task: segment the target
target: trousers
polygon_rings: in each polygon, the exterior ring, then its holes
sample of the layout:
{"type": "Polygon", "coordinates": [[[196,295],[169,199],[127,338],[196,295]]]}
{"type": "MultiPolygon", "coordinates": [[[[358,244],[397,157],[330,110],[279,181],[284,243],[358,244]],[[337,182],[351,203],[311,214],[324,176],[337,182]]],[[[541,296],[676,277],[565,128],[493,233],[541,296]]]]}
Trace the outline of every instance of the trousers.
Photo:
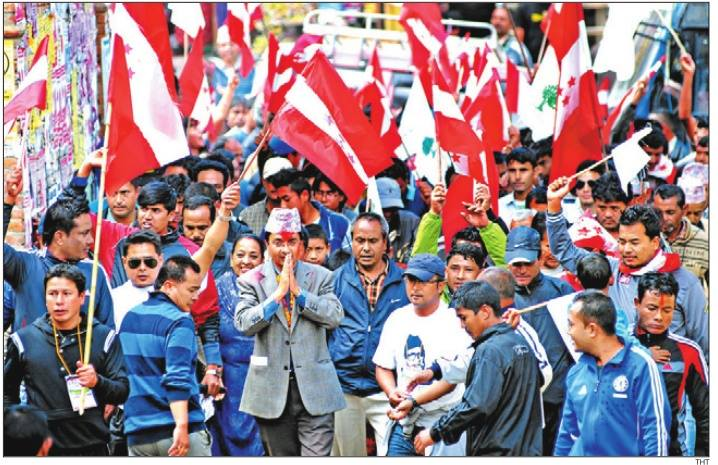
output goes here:
{"type": "Polygon", "coordinates": [[[369,422],[374,431],[378,456],[385,456],[387,451],[385,438],[388,432],[388,426],[390,422],[387,415],[390,405],[385,394],[382,392],[363,397],[344,393],[344,396],[347,404],[346,408],[334,413],[335,429],[332,456],[354,457],[367,455],[366,444],[366,422],[369,422]]]}
{"type": "MultiPolygon", "coordinates": [[[[173,438],[167,438],[156,442],[137,445],[133,445],[128,447],[129,456],[152,457],[164,457],[168,456],[168,451],[173,443],[173,438]]],[[[190,449],[187,456],[193,457],[204,456],[208,457],[211,456],[211,444],[212,440],[208,431],[206,429],[194,432],[189,434],[190,449]]]]}
{"type": "Polygon", "coordinates": [[[290,377],[286,406],[280,417],[273,419],[256,418],[261,437],[266,447],[266,451],[269,456],[330,456],[334,434],[334,417],[331,413],[323,415],[313,416],[306,411],[295,379],[290,377]]]}

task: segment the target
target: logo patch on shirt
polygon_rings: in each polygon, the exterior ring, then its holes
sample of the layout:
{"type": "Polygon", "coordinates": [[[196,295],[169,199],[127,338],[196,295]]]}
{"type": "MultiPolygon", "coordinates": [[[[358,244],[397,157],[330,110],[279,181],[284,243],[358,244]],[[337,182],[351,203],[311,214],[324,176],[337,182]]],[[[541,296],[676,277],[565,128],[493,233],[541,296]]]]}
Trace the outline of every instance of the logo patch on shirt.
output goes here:
{"type": "Polygon", "coordinates": [[[579,396],[584,396],[587,394],[588,390],[586,385],[582,385],[577,394],[579,396]]]}
{"type": "Polygon", "coordinates": [[[527,346],[521,345],[516,345],[512,347],[516,355],[520,356],[529,353],[529,349],[527,346]]]}
{"type": "Polygon", "coordinates": [[[627,377],[624,375],[620,375],[614,379],[613,383],[613,387],[615,391],[619,393],[623,393],[627,391],[629,384],[627,377]]]}

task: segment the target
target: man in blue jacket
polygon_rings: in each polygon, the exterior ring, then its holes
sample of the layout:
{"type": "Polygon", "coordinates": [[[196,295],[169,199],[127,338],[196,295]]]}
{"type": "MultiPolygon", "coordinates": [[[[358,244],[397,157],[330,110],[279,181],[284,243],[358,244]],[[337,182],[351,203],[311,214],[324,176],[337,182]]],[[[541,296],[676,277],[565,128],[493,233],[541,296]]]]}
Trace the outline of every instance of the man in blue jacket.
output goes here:
{"type": "MultiPolygon", "coordinates": [[[[92,241],[91,224],[89,205],[85,199],[63,199],[57,201],[49,207],[45,215],[43,227],[43,241],[46,246],[45,250],[20,251],[5,243],[3,245],[3,261],[4,279],[12,288],[15,293],[15,309],[12,328],[15,332],[47,313],[44,296],[40,290],[44,288],[43,279],[50,268],[61,263],[76,265],[83,274],[87,282],[91,282],[92,261],[87,259],[92,241]]],[[[99,267],[97,275],[97,283],[95,295],[95,318],[104,325],[114,328],[113,304],[107,279],[103,268],[99,267]]],[[[14,204],[15,199],[8,196],[9,191],[6,187],[5,204],[10,205],[14,204]]],[[[86,299],[81,308],[82,313],[86,315],[89,299],[86,299]]],[[[8,222],[4,223],[3,238],[7,230],[8,222]]]]}
{"type": "Polygon", "coordinates": [[[616,311],[612,300],[599,290],[583,291],[576,296],[569,310],[569,333],[579,351],[584,353],[569,372],[566,382],[566,397],[561,424],[554,451],[555,456],[667,456],[668,452],[671,411],[665,387],[656,364],[646,352],[615,334],[616,311]]]}
{"type": "MultiPolygon", "coordinates": [[[[516,309],[521,309],[575,292],[569,284],[559,279],[547,276],[541,272],[541,242],[539,233],[534,229],[524,226],[512,228],[507,238],[505,261],[516,282],[514,301],[516,309]]],[[[553,381],[543,392],[545,423],[543,435],[543,455],[550,455],[553,448],[565,393],[564,385],[566,375],[573,362],[572,358],[547,308],[543,308],[527,313],[523,317],[536,331],[549,359],[553,372],[553,381]]]]}
{"type": "Polygon", "coordinates": [[[393,311],[409,303],[402,278],[402,271],[395,262],[387,257],[388,235],[388,226],[383,217],[371,212],[359,214],[352,226],[352,258],[334,273],[335,293],[343,306],[345,315],[340,324],[332,333],[329,340],[329,348],[347,404],[347,409],[335,412],[335,432],[332,456],[366,456],[366,420],[374,428],[378,456],[386,455],[387,413],[390,407],[388,399],[377,384],[375,376],[375,366],[372,359],[377,348],[384,323],[393,311]]]}

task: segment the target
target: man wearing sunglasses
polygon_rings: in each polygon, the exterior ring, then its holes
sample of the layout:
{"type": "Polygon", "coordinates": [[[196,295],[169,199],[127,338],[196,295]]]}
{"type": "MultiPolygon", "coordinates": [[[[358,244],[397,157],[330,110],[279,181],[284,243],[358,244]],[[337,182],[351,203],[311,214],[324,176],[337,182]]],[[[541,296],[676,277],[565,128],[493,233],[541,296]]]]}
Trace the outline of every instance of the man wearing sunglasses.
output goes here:
{"type": "MultiPolygon", "coordinates": [[[[572,224],[577,222],[587,209],[590,209],[592,213],[595,213],[594,200],[594,190],[600,177],[604,172],[604,165],[598,165],[587,172],[582,174],[578,177],[570,195],[566,196],[562,202],[562,209],[567,220],[572,224]]],[[[593,165],[596,160],[585,160],[577,166],[576,173],[579,173],[593,165]]]]}

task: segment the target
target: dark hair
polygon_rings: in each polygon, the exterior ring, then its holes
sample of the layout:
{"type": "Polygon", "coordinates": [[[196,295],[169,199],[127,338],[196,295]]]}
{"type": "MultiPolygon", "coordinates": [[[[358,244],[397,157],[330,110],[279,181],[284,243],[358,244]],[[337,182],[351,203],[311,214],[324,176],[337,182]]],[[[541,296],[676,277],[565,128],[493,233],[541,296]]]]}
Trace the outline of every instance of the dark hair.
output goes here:
{"type": "Polygon", "coordinates": [[[501,299],[514,299],[516,282],[512,273],[506,269],[493,266],[486,269],[479,275],[478,280],[486,282],[492,286],[498,293],[501,299]]]}
{"type": "Polygon", "coordinates": [[[323,173],[319,172],[315,177],[312,186],[312,191],[314,192],[318,191],[322,182],[327,184],[331,190],[338,192],[344,199],[339,206],[341,210],[346,202],[346,196],[341,188],[340,188],[331,180],[323,173]]]}
{"type": "Polygon", "coordinates": [[[234,167],[232,163],[233,154],[231,157],[224,154],[223,151],[224,149],[214,151],[204,158],[204,160],[211,161],[215,161],[222,164],[226,167],[229,175],[228,180],[225,184],[229,184],[229,182],[233,179],[235,174],[234,167]]]}
{"type": "Polygon", "coordinates": [[[321,174],[322,174],[318,167],[310,162],[306,161],[301,172],[304,177],[308,179],[311,178],[315,178],[321,174]]]}
{"type": "Polygon", "coordinates": [[[203,196],[208,198],[214,202],[220,200],[220,196],[217,192],[215,188],[209,184],[204,182],[193,182],[185,189],[184,194],[185,199],[197,196],[203,196]]]}
{"type": "Polygon", "coordinates": [[[143,208],[153,205],[160,204],[169,212],[173,212],[176,206],[177,195],[173,187],[166,182],[162,181],[152,181],[144,186],[139,194],[137,202],[140,207],[143,208]]]}
{"type": "Polygon", "coordinates": [[[603,174],[597,181],[592,191],[593,200],[600,200],[604,202],[622,202],[628,205],[630,198],[623,190],[621,186],[620,181],[616,172],[609,172],[603,174]]]}
{"type": "Polygon", "coordinates": [[[530,149],[536,154],[537,159],[545,155],[552,156],[553,137],[550,136],[535,142],[530,145],[530,149]]]}
{"type": "Polygon", "coordinates": [[[677,202],[679,207],[683,208],[685,204],[685,194],[683,190],[679,186],[672,184],[664,184],[659,186],[653,191],[652,195],[652,199],[655,203],[655,198],[657,195],[661,197],[661,199],[666,200],[673,197],[677,197],[677,202]]]}
{"type": "Polygon", "coordinates": [[[60,231],[70,234],[71,230],[76,227],[75,221],[79,216],[90,213],[89,205],[87,201],[84,197],[77,197],[67,198],[67,197],[58,200],[47,209],[44,219],[42,236],[44,244],[51,245],[55,232],[60,231]]]}
{"type": "Polygon", "coordinates": [[[197,163],[194,167],[192,174],[192,180],[197,182],[199,173],[206,171],[213,170],[221,173],[223,177],[223,185],[227,186],[230,176],[229,171],[224,163],[218,161],[212,160],[204,159],[197,163]]]}
{"type": "Polygon", "coordinates": [[[454,309],[465,308],[477,313],[481,306],[486,305],[491,307],[495,316],[500,317],[502,313],[501,310],[499,293],[489,283],[482,281],[470,281],[461,285],[455,292],[453,297],[454,309]]]}
{"type": "Polygon", "coordinates": [[[210,216],[210,222],[214,222],[216,215],[216,210],[213,201],[209,198],[205,196],[201,195],[195,195],[186,199],[184,204],[183,215],[185,211],[189,211],[196,210],[203,206],[207,206],[209,210],[210,216]]]}
{"type": "Polygon", "coordinates": [[[506,158],[503,152],[498,151],[494,151],[493,153],[494,159],[495,164],[497,165],[506,163],[506,158]]]}
{"type": "Polygon", "coordinates": [[[641,301],[647,291],[656,291],[660,294],[664,294],[668,295],[677,296],[679,291],[679,284],[671,273],[649,272],[640,277],[638,283],[638,300],[641,301]]]}
{"type": "Polygon", "coordinates": [[[185,281],[185,275],[188,268],[193,270],[196,273],[200,273],[200,267],[191,257],[183,255],[176,255],[169,258],[165,261],[160,269],[154,285],[155,290],[159,290],[166,281],[171,280],[180,283],[185,281]]]}
{"type": "Polygon", "coordinates": [[[584,289],[590,289],[603,290],[608,286],[612,273],[610,263],[607,258],[602,255],[594,253],[582,256],[577,262],[576,267],[576,276],[584,289]]]}
{"type": "Polygon", "coordinates": [[[306,179],[302,175],[302,173],[294,168],[285,168],[270,176],[265,180],[273,186],[278,189],[281,187],[287,186],[298,195],[299,195],[306,190],[311,197],[311,187],[306,179]]]}
{"type": "Polygon", "coordinates": [[[472,226],[468,226],[460,230],[453,236],[451,243],[451,247],[452,249],[458,245],[458,241],[462,240],[476,244],[480,244],[479,245],[485,257],[488,255],[487,249],[481,236],[479,229],[472,226]]]}
{"type": "Polygon", "coordinates": [[[547,216],[545,212],[538,212],[533,216],[531,224],[531,228],[536,230],[539,234],[542,239],[547,230],[546,223],[547,216]]]}
{"type": "Polygon", "coordinates": [[[353,231],[356,224],[363,220],[366,221],[373,221],[379,223],[381,228],[382,236],[388,243],[389,226],[384,217],[374,212],[369,211],[365,211],[360,213],[351,223],[351,235],[353,239],[353,231]]]}
{"type": "Polygon", "coordinates": [[[149,243],[153,245],[158,255],[162,255],[160,235],[151,230],[138,230],[127,236],[123,242],[121,251],[122,257],[126,257],[130,246],[138,244],[149,243]]]}
{"type": "Polygon", "coordinates": [[[51,437],[46,414],[41,410],[33,405],[27,404],[11,405],[4,408],[4,441],[3,454],[6,456],[36,456],[46,439],[51,437]]]}
{"type": "Polygon", "coordinates": [[[183,168],[187,170],[188,174],[192,174],[192,167],[197,159],[197,158],[190,155],[184,157],[169,163],[162,168],[162,172],[164,173],[168,167],[179,167],[183,168]]]}
{"type": "Polygon", "coordinates": [[[709,147],[709,136],[704,136],[699,140],[697,145],[703,147],[709,147]]]}
{"type": "Polygon", "coordinates": [[[178,199],[184,199],[184,193],[187,188],[192,182],[190,178],[186,175],[182,174],[172,174],[163,178],[163,181],[170,185],[175,191],[175,193],[178,199]]]}
{"type": "Polygon", "coordinates": [[[660,235],[661,218],[654,208],[644,205],[634,205],[625,209],[620,218],[620,225],[629,226],[640,222],[645,228],[646,235],[651,239],[660,235]]]}
{"type": "Polygon", "coordinates": [[[377,179],[381,177],[387,177],[391,178],[395,180],[402,179],[408,183],[410,175],[409,170],[404,161],[394,157],[390,160],[392,161],[392,165],[381,172],[375,176],[377,179]]]}
{"type": "Polygon", "coordinates": [[[586,159],[581,162],[577,167],[575,173],[578,173],[591,167],[590,172],[594,172],[600,175],[606,174],[605,164],[602,163],[595,166],[596,160],[586,159]]]}
{"type": "Polygon", "coordinates": [[[520,163],[530,163],[532,167],[536,167],[537,163],[537,157],[531,149],[524,147],[517,147],[510,152],[506,157],[507,165],[514,161],[520,163]]]}
{"type": "Polygon", "coordinates": [[[707,114],[706,116],[696,116],[695,118],[697,123],[697,127],[700,129],[705,128],[709,128],[709,122],[707,114]]]}
{"type": "Polygon", "coordinates": [[[254,234],[250,233],[241,233],[235,240],[232,245],[231,251],[233,254],[239,242],[244,239],[250,239],[255,241],[259,245],[260,253],[263,257],[266,249],[266,245],[262,239],[258,236],[254,234]]]}
{"type": "Polygon", "coordinates": [[[654,127],[652,131],[641,139],[639,142],[640,147],[646,146],[652,148],[652,149],[663,148],[663,153],[666,154],[667,152],[668,144],[664,134],[661,130],[654,127]]]}
{"type": "Polygon", "coordinates": [[[326,268],[333,272],[342,266],[352,258],[352,254],[345,250],[340,248],[331,252],[331,253],[327,259],[326,268]]]}
{"type": "Polygon", "coordinates": [[[463,243],[452,248],[446,259],[446,263],[448,264],[452,257],[458,255],[474,261],[479,268],[484,268],[486,264],[486,255],[481,248],[469,243],[463,243]]]}
{"type": "Polygon", "coordinates": [[[596,290],[587,290],[579,293],[573,299],[574,304],[581,302],[580,315],[585,324],[590,321],[595,322],[608,335],[614,335],[617,316],[615,307],[611,299],[600,291],[596,290]]]}
{"type": "Polygon", "coordinates": [[[540,204],[547,204],[547,188],[544,186],[536,186],[531,189],[526,198],[525,201],[527,208],[532,200],[540,204]]]}
{"type": "Polygon", "coordinates": [[[72,265],[65,263],[61,263],[56,265],[55,265],[46,272],[44,279],[44,288],[46,291],[48,280],[55,278],[62,278],[70,280],[74,282],[79,293],[85,292],[86,286],[86,279],[83,273],[76,265],[72,265]]]}
{"type": "Polygon", "coordinates": [[[324,241],[324,243],[328,245],[328,239],[326,234],[323,228],[318,224],[311,224],[304,226],[307,232],[308,239],[320,239],[324,241]]]}

